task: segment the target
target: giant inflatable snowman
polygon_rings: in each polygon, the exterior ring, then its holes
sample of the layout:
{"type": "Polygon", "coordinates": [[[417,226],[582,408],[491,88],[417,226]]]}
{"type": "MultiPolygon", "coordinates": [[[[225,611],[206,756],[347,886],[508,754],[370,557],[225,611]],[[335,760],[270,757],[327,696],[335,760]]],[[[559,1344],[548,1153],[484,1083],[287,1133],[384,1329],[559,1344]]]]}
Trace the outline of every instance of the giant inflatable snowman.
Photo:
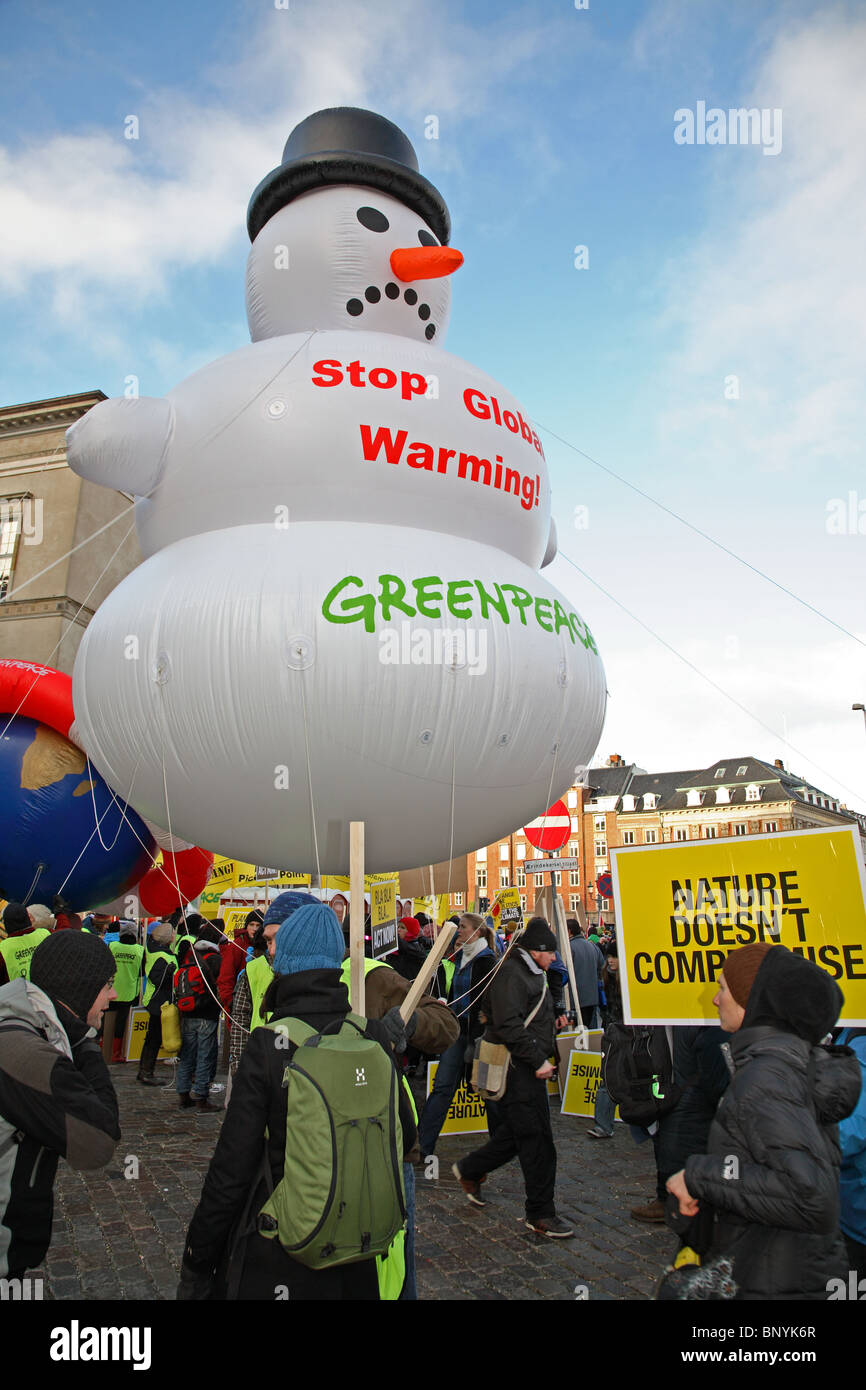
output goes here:
{"type": "Polygon", "coordinates": [[[525,407],[482,371],[442,350],[450,306],[450,275],[461,263],[441,194],[419,173],[415,152],[401,130],[372,112],[342,108],[315,113],[292,131],[281,164],[255,190],[250,205],[247,304],[252,343],[189,377],[164,399],[113,399],[95,406],[68,434],[68,462],[83,477],[133,494],[144,562],[103,602],[84,635],[74,670],[75,736],[112,787],[152,820],[209,849],[270,866],[346,872],[350,819],[365,821],[368,870],[432,863],[496,840],[546,807],[593,755],[603,724],[606,681],[593,637],[570,603],[538,574],[556,548],[544,451],[525,407]]]}

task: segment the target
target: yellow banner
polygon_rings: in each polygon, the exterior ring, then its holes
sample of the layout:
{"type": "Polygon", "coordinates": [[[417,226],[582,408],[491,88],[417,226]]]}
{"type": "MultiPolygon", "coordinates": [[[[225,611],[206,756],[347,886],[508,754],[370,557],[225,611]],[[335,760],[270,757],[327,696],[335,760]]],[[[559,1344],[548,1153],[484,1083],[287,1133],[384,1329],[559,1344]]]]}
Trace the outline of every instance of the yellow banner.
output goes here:
{"type": "Polygon", "coordinates": [[[416,916],[418,912],[423,912],[439,926],[451,913],[449,895],[446,893],[412,899],[412,908],[411,915],[416,916]]]}
{"type": "MultiPolygon", "coordinates": [[[[468,1089],[465,1082],[461,1082],[454,1096],[441,1130],[441,1135],[480,1133],[487,1133],[486,1105],[480,1096],[468,1089]]],[[[427,1096],[431,1094],[439,1062],[429,1062],[427,1073],[427,1096]]]]}
{"type": "MultiPolygon", "coordinates": [[[[561,1113],[565,1115],[593,1117],[594,1113],[596,1096],[601,1080],[602,1054],[576,1050],[572,1050],[569,1057],[566,1086],[562,1101],[561,1113]]],[[[615,1118],[619,1119],[618,1108],[615,1113],[615,1118]]]]}
{"type": "Polygon", "coordinates": [[[625,1022],[650,1024],[715,1022],[718,1016],[712,1002],[728,951],[757,942],[780,944],[821,966],[837,981],[845,997],[841,1022],[866,1024],[866,879],[858,828],[853,827],[800,831],[656,847],[618,848],[611,851],[614,897],[618,927],[625,1022]]]}
{"type": "Polygon", "coordinates": [[[519,890],[515,887],[506,887],[499,890],[490,908],[489,913],[494,919],[494,924],[497,929],[504,926],[509,930],[515,930],[522,926],[522,913],[519,890]]]}
{"type": "MultiPolygon", "coordinates": [[[[335,875],[325,875],[321,880],[323,888],[348,894],[350,890],[350,881],[349,876],[335,875]]],[[[394,881],[398,895],[399,893],[399,874],[395,872],[386,873],[366,874],[364,880],[365,891],[369,891],[373,884],[389,881],[394,881]]]]}

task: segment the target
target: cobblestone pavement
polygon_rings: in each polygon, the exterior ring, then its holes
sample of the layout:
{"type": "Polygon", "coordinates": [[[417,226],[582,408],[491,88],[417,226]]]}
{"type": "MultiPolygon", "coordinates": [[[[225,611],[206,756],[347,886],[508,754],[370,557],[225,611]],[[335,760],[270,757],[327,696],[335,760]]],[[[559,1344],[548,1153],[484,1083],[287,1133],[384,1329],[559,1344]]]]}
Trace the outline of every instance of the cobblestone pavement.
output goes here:
{"type": "MultiPolygon", "coordinates": [[[[637,1300],[649,1298],[674,1239],[663,1227],[643,1225],[629,1217],[629,1208],[655,1195],[652,1145],[634,1146],[627,1130],[618,1124],[613,1141],[587,1141],[588,1119],[563,1118],[555,1112],[553,1122],[558,1151],[557,1208],[575,1225],[575,1239],[557,1243],[534,1235],[523,1226],[523,1180],[516,1162],[490,1176],[485,1187],[486,1209],[468,1204],[450,1171],[452,1162],[484,1141],[478,1135],[441,1139],[438,1147],[440,1179],[428,1181],[417,1168],[417,1262],[420,1299],[552,1300],[637,1300]]],[[[61,1161],[56,1182],[54,1236],[44,1270],[46,1299],[173,1300],[183,1242],[219,1132],[221,1115],[179,1110],[173,1088],[146,1088],[136,1084],[134,1063],[111,1067],[119,1098],[123,1137],[109,1168],[80,1174],[61,1161]]],[[[156,1075],[173,1079],[173,1064],[160,1064],[156,1075]]],[[[219,1104],[225,1092],[211,1096],[219,1104]]]]}

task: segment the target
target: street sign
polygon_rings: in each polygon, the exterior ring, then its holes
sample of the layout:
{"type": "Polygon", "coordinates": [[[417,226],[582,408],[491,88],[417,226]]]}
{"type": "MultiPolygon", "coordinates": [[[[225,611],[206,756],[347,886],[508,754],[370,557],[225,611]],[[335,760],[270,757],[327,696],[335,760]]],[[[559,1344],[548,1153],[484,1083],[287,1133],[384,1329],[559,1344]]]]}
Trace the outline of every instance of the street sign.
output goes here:
{"type": "Polygon", "coordinates": [[[523,866],[526,873],[539,873],[545,871],[561,871],[578,869],[580,860],[576,857],[551,857],[538,860],[525,860],[523,866]]]}
{"type": "Polygon", "coordinates": [[[547,852],[554,852],[560,849],[567,841],[571,832],[571,818],[567,807],[563,801],[559,800],[550,807],[544,816],[538,817],[523,828],[524,835],[535,848],[547,852]]]}
{"type": "Polygon", "coordinates": [[[609,899],[612,895],[612,875],[609,870],[599,874],[596,881],[596,885],[597,891],[600,897],[609,899]]]}

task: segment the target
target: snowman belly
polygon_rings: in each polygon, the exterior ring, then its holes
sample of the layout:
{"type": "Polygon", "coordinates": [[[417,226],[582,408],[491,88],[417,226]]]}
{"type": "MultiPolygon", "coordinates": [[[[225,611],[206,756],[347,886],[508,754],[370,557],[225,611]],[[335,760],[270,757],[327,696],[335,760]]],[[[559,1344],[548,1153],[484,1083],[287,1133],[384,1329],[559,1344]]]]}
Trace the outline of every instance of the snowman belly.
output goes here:
{"type": "Polygon", "coordinates": [[[339,521],[332,524],[298,523],[283,532],[273,526],[239,526],[177,543],[149,559],[112,592],[88,626],[76,662],[73,685],[77,736],[109,783],[146,816],[194,843],[253,862],[307,871],[319,866],[323,873],[347,871],[349,820],[367,822],[367,867],[372,871],[436,862],[492,841],[538,813],[551,794],[561,793],[595,749],[603,722],[606,681],[591,635],[565,599],[535,572],[500,550],[427,531],[339,521]]]}
{"type": "Polygon", "coordinates": [[[354,520],[414,527],[492,544],[532,566],[541,563],[550,527],[549,482],[542,447],[523,407],[487,374],[447,353],[392,334],[336,331],[276,338],[250,345],[195,374],[171,393],[175,427],[162,479],[150,498],[136,504],[141,547],[146,556],[183,537],[243,524],[288,525],[296,522],[354,520]]]}

